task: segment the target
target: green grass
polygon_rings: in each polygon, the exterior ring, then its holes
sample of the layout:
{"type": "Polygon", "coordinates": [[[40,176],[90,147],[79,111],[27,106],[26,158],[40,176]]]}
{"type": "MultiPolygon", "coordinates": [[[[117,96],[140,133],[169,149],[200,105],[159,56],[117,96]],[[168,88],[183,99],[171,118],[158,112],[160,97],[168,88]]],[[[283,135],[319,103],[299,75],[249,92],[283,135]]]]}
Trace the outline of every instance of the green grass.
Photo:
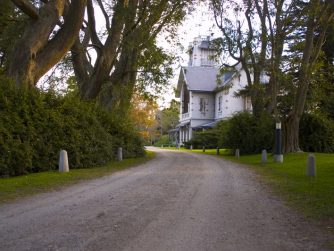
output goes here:
{"type": "Polygon", "coordinates": [[[29,196],[34,194],[56,190],[58,190],[63,187],[71,185],[79,182],[104,176],[115,172],[121,170],[141,164],[151,159],[155,156],[155,153],[148,151],[145,157],[124,159],[122,162],[113,161],[106,165],[101,167],[78,169],[71,169],[69,173],[60,173],[57,171],[52,171],[30,174],[22,176],[7,178],[0,178],[0,204],[17,199],[29,196]]]}
{"type": "MultiPolygon", "coordinates": [[[[287,203],[300,211],[307,217],[326,222],[327,226],[333,230],[334,226],[334,154],[315,153],[316,159],[316,177],[306,177],[306,166],[308,153],[297,153],[284,155],[284,163],[274,163],[272,156],[268,153],[268,163],[261,164],[261,154],[241,156],[238,160],[235,156],[227,155],[228,150],[220,150],[221,157],[236,162],[250,165],[252,169],[261,175],[263,181],[271,187],[273,192],[282,197],[287,203]]],[[[205,154],[216,155],[216,149],[206,150],[205,154]]],[[[202,150],[193,150],[193,152],[203,153],[202,150]]]]}

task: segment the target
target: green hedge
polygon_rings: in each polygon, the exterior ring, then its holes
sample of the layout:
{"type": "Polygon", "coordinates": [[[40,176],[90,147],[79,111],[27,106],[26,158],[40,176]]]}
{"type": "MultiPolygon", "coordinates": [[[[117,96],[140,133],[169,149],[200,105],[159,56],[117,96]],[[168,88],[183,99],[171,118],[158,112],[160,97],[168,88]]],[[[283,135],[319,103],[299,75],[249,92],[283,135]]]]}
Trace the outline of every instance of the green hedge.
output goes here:
{"type": "MultiPolygon", "coordinates": [[[[233,150],[239,148],[242,154],[260,153],[263,148],[270,152],[272,150],[274,143],[275,124],[272,117],[265,115],[260,118],[255,118],[252,114],[245,112],[234,115],[231,119],[220,121],[215,128],[199,133],[195,133],[193,139],[185,144],[188,146],[193,145],[194,148],[200,148],[204,145],[208,148],[214,148],[218,146],[222,148],[232,149],[233,150]]],[[[300,122],[300,130],[299,132],[300,146],[303,151],[310,152],[325,152],[330,153],[334,152],[334,124],[333,120],[314,114],[304,114],[300,122]]]]}
{"type": "Polygon", "coordinates": [[[194,136],[193,137],[190,141],[186,142],[185,143],[185,147],[189,149],[192,145],[193,149],[202,149],[204,146],[207,150],[208,149],[216,148],[218,145],[218,138],[219,134],[217,130],[213,129],[209,129],[211,130],[207,130],[198,132],[194,132],[194,136]]]}
{"type": "Polygon", "coordinates": [[[312,152],[317,152],[334,153],[334,121],[324,117],[318,115],[312,114],[308,114],[304,113],[301,119],[299,135],[300,141],[300,146],[303,151],[312,152]]]}
{"type": "Polygon", "coordinates": [[[260,118],[256,118],[251,114],[247,112],[242,112],[235,115],[230,119],[225,121],[221,121],[217,126],[217,130],[219,131],[219,143],[220,147],[231,149],[240,149],[240,152],[244,154],[258,153],[265,148],[268,152],[272,150],[274,143],[274,132],[275,124],[273,119],[269,116],[264,115],[260,118]]]}
{"type": "Polygon", "coordinates": [[[124,158],[144,155],[144,150],[142,142],[131,123],[124,119],[116,119],[111,113],[94,103],[82,101],[72,95],[62,97],[52,92],[42,93],[37,90],[20,89],[15,87],[8,79],[0,76],[0,176],[13,176],[28,173],[56,169],[58,165],[59,150],[64,149],[68,152],[70,168],[83,168],[101,165],[115,158],[116,149],[121,145],[124,150],[124,158]]]}

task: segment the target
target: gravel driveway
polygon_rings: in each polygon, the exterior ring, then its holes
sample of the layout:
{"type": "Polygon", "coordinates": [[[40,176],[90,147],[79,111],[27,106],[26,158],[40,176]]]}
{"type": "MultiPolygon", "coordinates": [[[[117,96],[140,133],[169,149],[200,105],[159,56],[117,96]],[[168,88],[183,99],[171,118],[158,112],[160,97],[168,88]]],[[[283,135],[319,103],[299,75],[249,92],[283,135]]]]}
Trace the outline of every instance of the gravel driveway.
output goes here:
{"type": "Polygon", "coordinates": [[[146,164],[95,180],[79,184],[57,192],[47,193],[0,207],[0,250],[150,250],[154,251],[165,250],[255,250],[326,250],[325,243],[333,238],[289,209],[278,199],[266,191],[264,186],[258,183],[255,174],[245,167],[211,156],[182,152],[154,149],[157,153],[157,157],[146,164]]]}

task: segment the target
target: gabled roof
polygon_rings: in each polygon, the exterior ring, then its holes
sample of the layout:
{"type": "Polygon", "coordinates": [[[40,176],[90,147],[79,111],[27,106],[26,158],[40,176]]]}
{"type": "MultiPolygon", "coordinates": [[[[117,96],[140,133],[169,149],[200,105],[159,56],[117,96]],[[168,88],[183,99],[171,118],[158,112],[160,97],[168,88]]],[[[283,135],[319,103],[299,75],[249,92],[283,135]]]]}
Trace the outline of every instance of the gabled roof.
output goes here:
{"type": "Polygon", "coordinates": [[[217,80],[217,76],[219,73],[219,68],[215,67],[208,67],[192,66],[190,67],[182,67],[179,75],[178,84],[176,92],[176,96],[179,97],[180,93],[183,83],[185,83],[189,91],[207,92],[211,92],[215,91],[219,87],[226,85],[232,78],[235,72],[227,72],[221,76],[221,84],[218,85],[217,80]]]}

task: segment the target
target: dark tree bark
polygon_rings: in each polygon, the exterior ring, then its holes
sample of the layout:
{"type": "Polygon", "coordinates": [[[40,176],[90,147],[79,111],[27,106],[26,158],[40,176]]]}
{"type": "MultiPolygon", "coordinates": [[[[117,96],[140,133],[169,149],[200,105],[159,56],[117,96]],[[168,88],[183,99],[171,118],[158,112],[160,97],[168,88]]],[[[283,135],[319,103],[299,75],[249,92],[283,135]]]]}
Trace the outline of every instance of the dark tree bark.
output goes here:
{"type": "Polygon", "coordinates": [[[86,0],[73,0],[68,6],[66,0],[58,0],[50,1],[42,5],[39,9],[35,9],[35,7],[26,0],[12,0],[21,10],[31,18],[26,27],[22,37],[15,46],[14,52],[10,59],[8,75],[14,79],[18,86],[25,85],[33,87],[42,76],[63,58],[66,53],[70,50],[76,39],[82,24],[86,5],[86,0]],[[64,18],[64,23],[59,22],[62,15],[64,18]],[[58,24],[61,27],[56,31],[55,29],[58,24]]]}

